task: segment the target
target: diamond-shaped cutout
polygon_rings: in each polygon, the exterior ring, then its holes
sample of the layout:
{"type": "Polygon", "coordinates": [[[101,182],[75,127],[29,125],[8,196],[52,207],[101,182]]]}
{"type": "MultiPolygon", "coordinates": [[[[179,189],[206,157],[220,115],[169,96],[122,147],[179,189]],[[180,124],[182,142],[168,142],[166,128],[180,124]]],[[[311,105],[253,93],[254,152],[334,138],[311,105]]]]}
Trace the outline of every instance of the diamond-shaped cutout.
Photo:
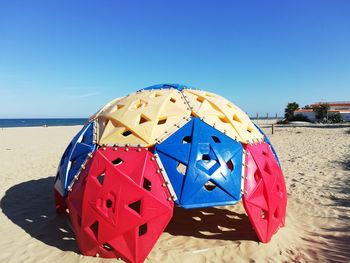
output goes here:
{"type": "Polygon", "coordinates": [[[104,243],[102,246],[102,248],[108,251],[112,251],[113,249],[111,245],[107,243],[104,243]]]}
{"type": "Polygon", "coordinates": [[[183,175],[185,175],[187,170],[187,166],[184,164],[180,162],[179,162],[176,168],[179,173],[183,175]]]}
{"type": "Polygon", "coordinates": [[[167,120],[167,118],[160,118],[157,124],[160,125],[165,124],[167,120]]]}
{"type": "Polygon", "coordinates": [[[137,213],[140,214],[141,208],[141,200],[139,200],[137,201],[132,203],[128,205],[128,207],[137,213]]]}
{"type": "Polygon", "coordinates": [[[152,98],[161,97],[162,95],[160,93],[156,92],[157,93],[153,93],[148,97],[152,98]]]}
{"type": "Polygon", "coordinates": [[[133,133],[129,130],[124,131],[122,134],[125,138],[126,137],[132,134],[133,133]]]}
{"type": "Polygon", "coordinates": [[[254,178],[256,183],[258,183],[262,178],[260,173],[257,169],[254,174],[254,178]]]}
{"type": "Polygon", "coordinates": [[[212,136],[213,141],[216,143],[221,143],[220,139],[216,136],[212,136]]]}
{"type": "Polygon", "coordinates": [[[284,194],[279,184],[277,182],[276,187],[276,191],[279,197],[282,198],[283,198],[284,194]]]}
{"type": "Polygon", "coordinates": [[[270,167],[268,163],[266,163],[264,167],[264,171],[269,174],[272,174],[270,167]]]}
{"type": "Polygon", "coordinates": [[[228,160],[226,163],[229,170],[232,171],[233,171],[234,167],[232,160],[228,160]]]}
{"type": "Polygon", "coordinates": [[[143,184],[143,188],[147,190],[147,191],[151,191],[151,182],[146,178],[144,178],[143,184]]]}

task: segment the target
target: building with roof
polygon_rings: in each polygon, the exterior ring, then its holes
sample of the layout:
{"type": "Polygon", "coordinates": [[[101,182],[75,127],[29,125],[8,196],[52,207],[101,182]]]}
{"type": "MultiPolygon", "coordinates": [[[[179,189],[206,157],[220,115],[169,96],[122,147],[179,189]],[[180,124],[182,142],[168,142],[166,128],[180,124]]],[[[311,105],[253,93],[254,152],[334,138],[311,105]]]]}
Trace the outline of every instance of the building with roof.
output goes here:
{"type": "MultiPolygon", "coordinates": [[[[320,106],[322,104],[328,104],[329,108],[328,113],[329,115],[339,113],[343,120],[346,121],[350,122],[350,101],[341,101],[339,102],[317,102],[310,105],[312,108],[320,106]]],[[[294,111],[294,115],[302,115],[306,117],[311,121],[315,121],[316,117],[315,112],[311,109],[301,109],[294,111]]]]}

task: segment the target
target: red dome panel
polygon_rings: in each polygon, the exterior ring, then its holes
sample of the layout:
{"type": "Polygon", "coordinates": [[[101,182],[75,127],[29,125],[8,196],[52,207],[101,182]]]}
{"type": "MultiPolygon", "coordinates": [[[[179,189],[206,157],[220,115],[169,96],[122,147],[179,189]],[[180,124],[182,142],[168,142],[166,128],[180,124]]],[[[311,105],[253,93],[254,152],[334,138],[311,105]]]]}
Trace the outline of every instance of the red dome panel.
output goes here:
{"type": "Polygon", "coordinates": [[[68,197],[68,207],[70,211],[70,217],[81,252],[86,255],[98,255],[107,258],[119,257],[129,262],[142,262],[147,256],[172,217],[173,207],[173,202],[152,153],[144,148],[122,148],[104,147],[97,150],[91,160],[86,164],[86,168],[80,175],[68,197]]]}
{"type": "Polygon", "coordinates": [[[270,146],[266,143],[260,143],[252,145],[245,145],[246,154],[245,161],[246,166],[245,173],[243,203],[249,218],[260,240],[265,243],[269,242],[273,234],[277,231],[279,227],[283,227],[285,223],[287,196],[286,188],[283,174],[280,167],[271,150],[270,146]]]}

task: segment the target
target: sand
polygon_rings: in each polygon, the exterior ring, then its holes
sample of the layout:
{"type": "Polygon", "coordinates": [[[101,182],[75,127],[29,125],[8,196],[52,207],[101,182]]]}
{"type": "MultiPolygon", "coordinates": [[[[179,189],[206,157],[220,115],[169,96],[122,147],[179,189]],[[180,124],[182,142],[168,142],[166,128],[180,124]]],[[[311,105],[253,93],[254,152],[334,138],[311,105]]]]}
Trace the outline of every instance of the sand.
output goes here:
{"type": "MultiPolygon", "coordinates": [[[[299,127],[276,127],[273,136],[269,127],[264,129],[275,147],[280,158],[287,185],[288,201],[286,227],[281,229],[268,244],[263,244],[258,241],[241,204],[234,206],[189,210],[175,208],[174,217],[148,257],[147,262],[350,262],[350,125],[335,128],[321,126],[299,127]]],[[[72,231],[69,227],[65,217],[56,216],[53,205],[52,187],[59,160],[67,144],[81,126],[63,127],[7,128],[0,131],[0,196],[1,202],[0,225],[0,262],[116,262],[112,260],[81,256],[78,251],[72,231]]]]}

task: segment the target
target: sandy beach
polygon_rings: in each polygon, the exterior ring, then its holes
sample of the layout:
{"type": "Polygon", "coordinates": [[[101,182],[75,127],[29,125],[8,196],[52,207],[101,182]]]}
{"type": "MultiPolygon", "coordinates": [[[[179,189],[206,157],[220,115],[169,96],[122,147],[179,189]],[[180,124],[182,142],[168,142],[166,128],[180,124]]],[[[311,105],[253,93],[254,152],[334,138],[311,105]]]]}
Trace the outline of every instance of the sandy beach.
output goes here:
{"type": "MultiPolygon", "coordinates": [[[[174,217],[145,262],[350,262],[350,125],[327,127],[321,125],[306,127],[275,127],[275,133],[271,135],[271,128],[263,125],[263,129],[273,144],[279,156],[287,184],[288,200],[286,227],[281,229],[268,244],[263,244],[258,241],[241,203],[235,206],[219,207],[203,209],[186,210],[175,208],[174,217]]],[[[0,196],[1,202],[0,225],[0,262],[113,262],[117,261],[83,256],[78,252],[73,233],[68,224],[66,217],[56,215],[52,193],[54,178],[60,158],[70,140],[79,130],[80,126],[61,127],[5,128],[0,130],[0,196]]]]}

